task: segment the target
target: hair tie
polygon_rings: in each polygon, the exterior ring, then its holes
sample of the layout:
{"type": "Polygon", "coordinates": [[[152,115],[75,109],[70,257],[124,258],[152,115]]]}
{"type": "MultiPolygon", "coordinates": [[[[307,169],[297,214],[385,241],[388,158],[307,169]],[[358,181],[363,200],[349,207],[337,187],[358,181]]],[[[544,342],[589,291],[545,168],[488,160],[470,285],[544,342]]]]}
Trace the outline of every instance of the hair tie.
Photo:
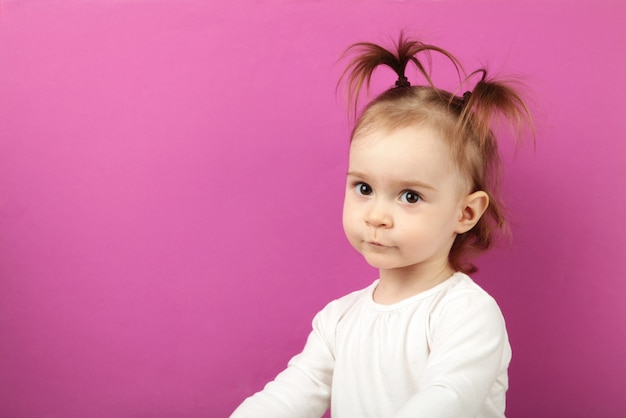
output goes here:
{"type": "Polygon", "coordinates": [[[403,76],[399,76],[399,77],[395,84],[397,88],[398,87],[410,87],[410,83],[407,78],[408,77],[401,75],[403,76]]]}
{"type": "Polygon", "coordinates": [[[466,91],[464,94],[463,92],[462,101],[463,106],[467,105],[468,102],[471,96],[471,91],[466,91]]]}

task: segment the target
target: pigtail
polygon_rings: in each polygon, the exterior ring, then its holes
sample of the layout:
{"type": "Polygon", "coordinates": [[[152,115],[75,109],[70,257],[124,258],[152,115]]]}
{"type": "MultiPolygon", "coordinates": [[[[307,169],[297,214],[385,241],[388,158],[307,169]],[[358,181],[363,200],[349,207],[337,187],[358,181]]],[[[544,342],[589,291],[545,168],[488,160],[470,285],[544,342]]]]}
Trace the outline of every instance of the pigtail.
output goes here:
{"type": "Polygon", "coordinates": [[[510,127],[518,139],[529,128],[534,139],[534,130],[530,111],[512,81],[490,80],[485,69],[479,69],[469,76],[480,74],[481,78],[471,92],[466,92],[461,100],[461,111],[458,118],[454,138],[458,141],[468,141],[471,147],[453,146],[453,150],[475,150],[465,155],[456,155],[459,160],[465,160],[465,166],[482,165],[482,169],[470,169],[469,172],[473,173],[473,191],[483,190],[489,195],[490,203],[485,213],[473,229],[457,237],[450,253],[450,261],[460,269],[469,273],[476,271],[476,266],[463,260],[487,250],[492,244],[494,231],[508,232],[505,214],[505,208],[500,195],[500,181],[501,161],[493,128],[497,124],[502,122],[510,127]],[[474,154],[480,156],[479,161],[473,161],[474,154]]]}
{"type": "Polygon", "coordinates": [[[488,79],[486,69],[480,69],[467,76],[469,78],[476,74],[481,74],[481,78],[472,91],[464,93],[463,100],[463,109],[458,121],[460,130],[464,131],[471,126],[472,135],[482,143],[492,136],[491,130],[495,123],[501,119],[509,125],[515,133],[521,136],[527,126],[532,130],[533,125],[531,116],[528,108],[515,88],[514,82],[488,79]]]}
{"type": "Polygon", "coordinates": [[[401,33],[399,39],[395,45],[395,53],[374,43],[364,42],[353,44],[344,52],[343,57],[354,54],[354,58],[347,65],[339,81],[338,86],[345,78],[347,94],[348,108],[356,115],[358,108],[358,101],[364,86],[368,92],[372,76],[375,69],[382,65],[391,68],[398,76],[395,86],[383,93],[400,95],[407,94],[411,84],[406,75],[407,63],[412,62],[417,68],[422,77],[426,80],[427,85],[435,89],[433,82],[430,76],[430,69],[432,61],[431,52],[441,53],[451,61],[459,75],[463,72],[460,62],[448,52],[436,46],[408,39],[401,33]],[[423,56],[423,60],[417,59],[418,54],[423,56]]]}

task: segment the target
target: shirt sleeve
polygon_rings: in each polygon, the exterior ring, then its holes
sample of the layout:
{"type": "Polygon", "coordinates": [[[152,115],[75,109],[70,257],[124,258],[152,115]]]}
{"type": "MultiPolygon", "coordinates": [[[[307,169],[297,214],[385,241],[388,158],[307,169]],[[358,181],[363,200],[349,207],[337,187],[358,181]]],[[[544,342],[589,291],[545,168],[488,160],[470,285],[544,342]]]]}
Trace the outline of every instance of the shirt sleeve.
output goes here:
{"type": "Polygon", "coordinates": [[[313,330],[309,335],[303,351],[291,359],[286,369],[281,373],[261,391],[246,399],[232,414],[230,418],[320,418],[329,407],[330,399],[330,389],[334,364],[334,356],[331,340],[328,336],[333,336],[324,327],[324,310],[316,315],[313,321],[313,330]]]}
{"type": "Polygon", "coordinates": [[[433,311],[430,320],[430,352],[424,372],[420,379],[417,392],[398,412],[394,418],[465,418],[477,416],[504,367],[505,371],[511,355],[503,317],[494,299],[486,294],[478,291],[470,291],[448,298],[433,311]]]}

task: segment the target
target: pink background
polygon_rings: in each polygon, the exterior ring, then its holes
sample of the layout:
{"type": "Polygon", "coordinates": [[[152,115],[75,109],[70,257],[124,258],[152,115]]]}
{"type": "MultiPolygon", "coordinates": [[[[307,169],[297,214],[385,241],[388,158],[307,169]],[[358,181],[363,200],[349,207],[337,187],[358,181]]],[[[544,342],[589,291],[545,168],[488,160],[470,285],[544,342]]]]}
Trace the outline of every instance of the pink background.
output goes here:
{"type": "MultiPolygon", "coordinates": [[[[361,40],[384,41],[404,28],[457,54],[470,70],[484,62],[503,72],[523,74],[534,91],[533,109],[537,123],[537,148],[504,146],[508,172],[504,184],[511,212],[514,241],[481,258],[476,280],[498,299],[507,320],[513,349],[508,417],[626,417],[626,303],[626,8],[623,1],[366,1],[2,0],[0,4],[0,417],[225,417],[248,394],[261,388],[302,347],[314,313],[335,297],[369,284],[377,275],[346,243],[340,221],[349,127],[342,98],[333,91],[342,66],[335,63],[345,46],[361,40]]],[[[382,85],[395,81],[381,72],[382,85]]]]}

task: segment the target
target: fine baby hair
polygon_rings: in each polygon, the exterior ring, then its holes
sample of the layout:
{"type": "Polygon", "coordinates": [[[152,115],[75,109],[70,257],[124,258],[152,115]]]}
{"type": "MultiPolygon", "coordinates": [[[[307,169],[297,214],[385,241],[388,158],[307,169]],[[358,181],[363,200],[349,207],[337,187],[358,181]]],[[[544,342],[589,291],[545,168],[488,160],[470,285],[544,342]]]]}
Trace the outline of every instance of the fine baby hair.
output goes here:
{"type": "Polygon", "coordinates": [[[398,75],[397,83],[369,103],[357,120],[351,136],[351,141],[375,130],[389,131],[408,126],[417,125],[434,129],[449,141],[450,150],[460,171],[468,181],[469,192],[481,190],[488,194],[489,204],[484,214],[473,228],[465,233],[457,235],[449,255],[450,264],[455,270],[467,273],[476,272],[476,267],[470,262],[470,258],[488,249],[493,241],[492,232],[507,228],[499,190],[499,182],[501,161],[492,124],[502,118],[521,134],[525,127],[532,129],[531,117],[526,105],[511,83],[489,78],[486,68],[479,69],[460,79],[459,91],[477,75],[481,77],[472,90],[466,90],[461,96],[435,87],[424,62],[431,64],[431,53],[438,53],[449,60],[460,76],[464,73],[461,63],[450,53],[439,47],[408,39],[401,33],[394,52],[372,43],[357,43],[348,48],[346,55],[355,54],[343,73],[342,79],[346,78],[348,102],[355,114],[363,87],[369,87],[373,73],[379,66],[388,66],[398,75]],[[425,85],[412,85],[406,76],[407,64],[414,64],[425,81],[425,85]]]}
{"type": "Polygon", "coordinates": [[[491,246],[494,232],[506,226],[498,188],[501,162],[493,127],[501,119],[522,131],[526,125],[533,130],[529,111],[513,84],[489,77],[487,70],[483,68],[466,75],[459,61],[446,50],[401,36],[391,50],[372,43],[356,43],[345,52],[351,58],[343,75],[350,109],[356,117],[359,98],[369,85],[376,69],[386,65],[396,73],[397,82],[367,104],[356,120],[351,136],[342,226],[349,242],[380,275],[370,285],[328,303],[313,319],[311,332],[302,351],[290,360],[285,370],[258,392],[243,401],[230,418],[321,418],[329,408],[334,418],[504,418],[511,352],[505,322],[497,302],[467,275],[477,270],[471,258],[491,246]],[[435,87],[430,75],[431,54],[436,53],[448,60],[459,76],[459,86],[455,93],[435,87]],[[413,64],[424,81],[420,84],[410,80],[405,71],[413,64]],[[477,78],[476,84],[469,90],[466,86],[477,78]]]}

